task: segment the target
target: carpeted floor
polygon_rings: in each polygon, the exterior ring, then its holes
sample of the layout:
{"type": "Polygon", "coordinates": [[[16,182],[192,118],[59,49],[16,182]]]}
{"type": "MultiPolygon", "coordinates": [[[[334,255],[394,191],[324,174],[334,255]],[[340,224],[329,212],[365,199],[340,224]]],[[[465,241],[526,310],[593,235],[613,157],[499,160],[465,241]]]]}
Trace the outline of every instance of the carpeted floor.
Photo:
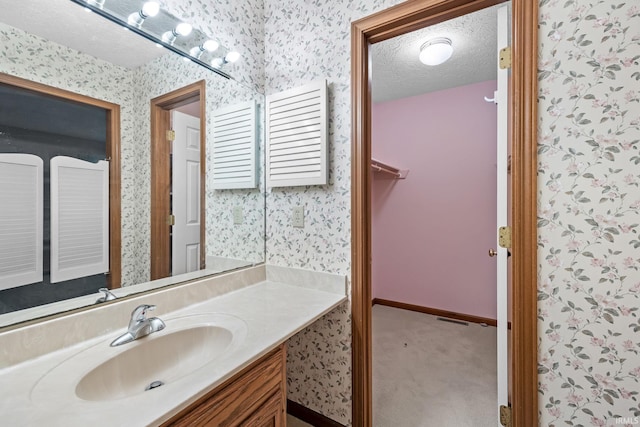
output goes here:
{"type": "Polygon", "coordinates": [[[304,422],[294,417],[289,414],[287,414],[287,427],[312,427],[311,425],[304,422]]]}
{"type": "Polygon", "coordinates": [[[496,388],[496,327],[485,327],[472,323],[465,326],[437,320],[435,316],[378,305],[373,308],[373,427],[498,427],[496,388]]]}

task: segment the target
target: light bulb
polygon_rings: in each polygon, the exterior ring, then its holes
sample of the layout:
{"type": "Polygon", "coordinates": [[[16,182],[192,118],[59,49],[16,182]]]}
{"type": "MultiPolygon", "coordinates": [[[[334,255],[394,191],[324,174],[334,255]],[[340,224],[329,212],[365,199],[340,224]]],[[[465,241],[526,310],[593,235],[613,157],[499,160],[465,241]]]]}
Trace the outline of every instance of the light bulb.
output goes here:
{"type": "Polygon", "coordinates": [[[444,63],[452,56],[453,50],[450,38],[437,38],[428,41],[421,46],[419,57],[420,61],[426,65],[435,66],[444,63]]]}
{"type": "Polygon", "coordinates": [[[179,23],[174,30],[168,31],[162,34],[162,41],[170,45],[173,45],[178,35],[184,36],[188,36],[192,30],[192,26],[187,23],[179,23]]]}
{"type": "Polygon", "coordinates": [[[191,33],[192,29],[191,25],[187,23],[181,23],[176,26],[175,31],[178,34],[182,36],[187,36],[191,33]]]}
{"type": "Polygon", "coordinates": [[[102,10],[105,2],[105,0],[87,0],[87,3],[96,7],[102,10]]]}
{"type": "Polygon", "coordinates": [[[225,57],[225,61],[228,62],[233,63],[237,61],[240,57],[241,56],[239,52],[235,51],[229,51],[225,57]]]}
{"type": "Polygon", "coordinates": [[[133,26],[137,28],[141,28],[146,18],[156,16],[159,11],[159,4],[153,1],[149,1],[144,4],[142,10],[133,13],[128,16],[128,24],[133,26]]]}
{"type": "Polygon", "coordinates": [[[157,2],[153,1],[148,1],[146,2],[145,2],[142,8],[142,14],[146,15],[148,17],[152,17],[156,16],[159,12],[160,8],[160,6],[157,2]]]}
{"type": "Polygon", "coordinates": [[[206,41],[202,44],[202,48],[207,51],[210,52],[212,52],[218,49],[219,45],[219,43],[214,40],[210,40],[212,39],[206,41]]]}
{"type": "Polygon", "coordinates": [[[211,61],[211,66],[217,69],[221,68],[221,67],[224,63],[224,59],[219,57],[215,58],[211,61]]]}
{"type": "Polygon", "coordinates": [[[205,52],[212,52],[217,49],[219,45],[216,41],[212,40],[206,40],[202,45],[196,46],[190,49],[189,54],[193,57],[200,59],[205,52]]]}

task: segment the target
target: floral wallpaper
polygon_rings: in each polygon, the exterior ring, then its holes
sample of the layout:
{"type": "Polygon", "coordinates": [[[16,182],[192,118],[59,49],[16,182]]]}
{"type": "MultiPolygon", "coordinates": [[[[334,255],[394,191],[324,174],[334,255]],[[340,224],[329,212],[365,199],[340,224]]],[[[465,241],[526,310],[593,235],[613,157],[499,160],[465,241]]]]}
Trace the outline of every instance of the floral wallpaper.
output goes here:
{"type": "Polygon", "coordinates": [[[216,39],[224,46],[232,50],[236,50],[242,55],[238,63],[225,65],[225,70],[236,79],[242,83],[262,93],[264,92],[264,1],[258,0],[161,0],[162,7],[174,15],[183,18],[216,39]]]}
{"type": "Polygon", "coordinates": [[[539,106],[539,250],[539,371],[540,425],[604,426],[637,424],[640,411],[638,396],[640,389],[640,325],[638,309],[640,305],[640,152],[640,3],[634,1],[540,0],[539,106]]]}
{"type": "MultiPolygon", "coordinates": [[[[269,94],[296,87],[317,79],[327,79],[329,87],[329,186],[278,188],[267,192],[267,263],[282,266],[303,268],[350,276],[350,143],[350,22],[401,2],[393,0],[358,0],[346,2],[331,0],[300,1],[294,0],[265,0],[265,93],[269,94]],[[305,211],[305,228],[291,227],[291,209],[295,206],[303,206],[305,211]]],[[[288,344],[288,398],[346,425],[351,425],[351,335],[350,308],[345,304],[291,339],[288,344]]]]}

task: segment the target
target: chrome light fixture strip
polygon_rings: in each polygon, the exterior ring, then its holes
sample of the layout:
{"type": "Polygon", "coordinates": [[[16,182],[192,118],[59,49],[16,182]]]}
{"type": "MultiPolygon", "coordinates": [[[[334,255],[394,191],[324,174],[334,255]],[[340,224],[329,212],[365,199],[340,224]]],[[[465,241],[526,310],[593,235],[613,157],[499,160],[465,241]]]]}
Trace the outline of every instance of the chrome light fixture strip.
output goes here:
{"type": "MultiPolygon", "coordinates": [[[[229,80],[235,80],[232,76],[218,68],[217,68],[197,57],[193,56],[189,53],[189,49],[185,50],[181,46],[174,44],[170,44],[162,40],[162,34],[157,35],[145,30],[143,26],[139,28],[127,22],[128,16],[122,17],[113,13],[108,10],[108,2],[106,2],[102,9],[84,0],[69,0],[74,3],[95,13],[111,21],[120,26],[124,27],[133,32],[187,59],[204,67],[229,80]]],[[[197,28],[193,28],[192,33],[194,37],[203,40],[208,40],[212,38],[197,28]]],[[[174,27],[166,28],[166,31],[170,31],[183,21],[163,10],[161,13],[172,18],[174,27]]],[[[217,51],[224,52],[223,59],[230,51],[220,44],[217,51]]]]}

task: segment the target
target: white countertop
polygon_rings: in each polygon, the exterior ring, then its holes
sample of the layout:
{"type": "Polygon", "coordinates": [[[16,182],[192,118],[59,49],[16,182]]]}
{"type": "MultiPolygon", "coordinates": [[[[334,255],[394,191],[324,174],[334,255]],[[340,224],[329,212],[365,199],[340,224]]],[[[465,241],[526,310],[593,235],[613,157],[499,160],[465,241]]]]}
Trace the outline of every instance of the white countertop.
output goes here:
{"type": "MultiPolygon", "coordinates": [[[[125,328],[0,370],[0,424],[4,426],[118,426],[129,427],[157,425],[165,421],[206,393],[234,375],[346,300],[344,295],[269,281],[263,281],[160,316],[164,320],[197,313],[209,313],[224,314],[240,318],[246,325],[246,336],[225,355],[195,371],[158,389],[121,399],[100,402],[81,400],[75,394],[75,384],[88,372],[76,368],[68,375],[68,381],[61,381],[55,392],[44,393],[36,385],[45,374],[71,357],[82,357],[79,353],[91,347],[103,345],[105,354],[114,350],[109,345],[112,340],[124,332],[125,328]]],[[[144,339],[152,339],[156,335],[170,332],[168,328],[144,339]]],[[[129,319],[116,319],[125,326],[129,319]]],[[[149,295],[149,303],[153,304],[153,296],[149,295]]]]}

